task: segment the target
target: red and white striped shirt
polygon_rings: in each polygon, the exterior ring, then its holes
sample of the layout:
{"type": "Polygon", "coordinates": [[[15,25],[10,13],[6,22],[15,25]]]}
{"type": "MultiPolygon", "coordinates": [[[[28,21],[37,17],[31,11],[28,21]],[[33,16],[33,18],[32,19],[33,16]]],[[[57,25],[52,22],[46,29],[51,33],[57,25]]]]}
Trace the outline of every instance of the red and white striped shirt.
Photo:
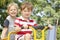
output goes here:
{"type": "MultiPolygon", "coordinates": [[[[20,27],[21,27],[26,24],[26,25],[31,26],[36,26],[37,25],[35,21],[31,19],[27,20],[29,21],[25,20],[23,20],[25,19],[21,16],[19,17],[15,20],[15,25],[19,26],[20,27]]],[[[26,30],[22,29],[19,33],[18,31],[18,34],[22,34],[31,33],[32,30],[28,29],[29,30],[24,29],[26,30]]]]}

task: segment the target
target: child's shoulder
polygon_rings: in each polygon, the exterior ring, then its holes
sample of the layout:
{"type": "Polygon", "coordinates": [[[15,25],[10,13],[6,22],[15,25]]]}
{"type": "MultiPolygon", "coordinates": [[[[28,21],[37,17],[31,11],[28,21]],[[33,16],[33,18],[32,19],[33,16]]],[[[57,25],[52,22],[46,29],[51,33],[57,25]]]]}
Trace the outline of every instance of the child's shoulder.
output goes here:
{"type": "Polygon", "coordinates": [[[21,19],[21,17],[16,17],[17,20],[21,19]]]}
{"type": "Polygon", "coordinates": [[[5,18],[9,20],[10,18],[10,16],[8,16],[5,18]]]}
{"type": "Polygon", "coordinates": [[[33,19],[31,19],[28,21],[35,23],[37,22],[33,19]]]}
{"type": "Polygon", "coordinates": [[[34,19],[30,18],[31,21],[36,21],[34,19]]]}
{"type": "Polygon", "coordinates": [[[21,17],[16,17],[16,18],[15,22],[16,20],[21,21],[22,20],[21,17]]]}

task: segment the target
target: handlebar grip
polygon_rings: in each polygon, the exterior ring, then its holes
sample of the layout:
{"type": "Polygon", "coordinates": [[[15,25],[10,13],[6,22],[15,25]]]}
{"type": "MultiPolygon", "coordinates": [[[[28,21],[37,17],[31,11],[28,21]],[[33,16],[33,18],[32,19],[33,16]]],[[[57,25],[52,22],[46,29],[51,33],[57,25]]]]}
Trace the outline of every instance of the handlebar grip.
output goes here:
{"type": "Polygon", "coordinates": [[[45,27],[46,26],[33,26],[33,28],[38,29],[39,29],[43,30],[45,27]]]}

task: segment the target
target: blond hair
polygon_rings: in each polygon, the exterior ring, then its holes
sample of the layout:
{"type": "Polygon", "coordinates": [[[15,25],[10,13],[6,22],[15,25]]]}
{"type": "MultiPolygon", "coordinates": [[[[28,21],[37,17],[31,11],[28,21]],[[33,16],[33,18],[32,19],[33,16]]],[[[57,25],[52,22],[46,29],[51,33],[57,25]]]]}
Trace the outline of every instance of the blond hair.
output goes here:
{"type": "Polygon", "coordinates": [[[7,9],[8,10],[9,10],[11,6],[15,6],[18,10],[18,4],[17,4],[13,2],[13,3],[8,4],[7,9]]]}

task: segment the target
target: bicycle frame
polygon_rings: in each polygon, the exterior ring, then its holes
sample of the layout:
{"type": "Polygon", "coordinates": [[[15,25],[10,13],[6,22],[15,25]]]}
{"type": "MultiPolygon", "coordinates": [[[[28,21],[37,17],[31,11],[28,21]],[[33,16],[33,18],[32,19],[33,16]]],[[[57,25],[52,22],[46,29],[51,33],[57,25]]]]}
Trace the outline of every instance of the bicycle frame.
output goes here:
{"type": "MultiPolygon", "coordinates": [[[[33,36],[34,40],[45,40],[45,34],[44,31],[48,28],[46,27],[41,31],[42,33],[42,38],[41,39],[37,39],[36,36],[36,34],[37,30],[36,30],[32,27],[28,27],[31,28],[33,30],[34,38],[33,36]]],[[[8,37],[7,37],[2,40],[10,40],[10,35],[12,34],[16,34],[16,32],[14,31],[10,32],[9,31],[8,37]]]]}
{"type": "Polygon", "coordinates": [[[45,33],[44,33],[47,28],[46,26],[42,31],[39,32],[42,32],[42,38],[41,39],[37,39],[36,35],[37,31],[38,30],[36,30],[32,27],[30,27],[33,31],[34,36],[34,40],[45,40],[45,33]]]}

